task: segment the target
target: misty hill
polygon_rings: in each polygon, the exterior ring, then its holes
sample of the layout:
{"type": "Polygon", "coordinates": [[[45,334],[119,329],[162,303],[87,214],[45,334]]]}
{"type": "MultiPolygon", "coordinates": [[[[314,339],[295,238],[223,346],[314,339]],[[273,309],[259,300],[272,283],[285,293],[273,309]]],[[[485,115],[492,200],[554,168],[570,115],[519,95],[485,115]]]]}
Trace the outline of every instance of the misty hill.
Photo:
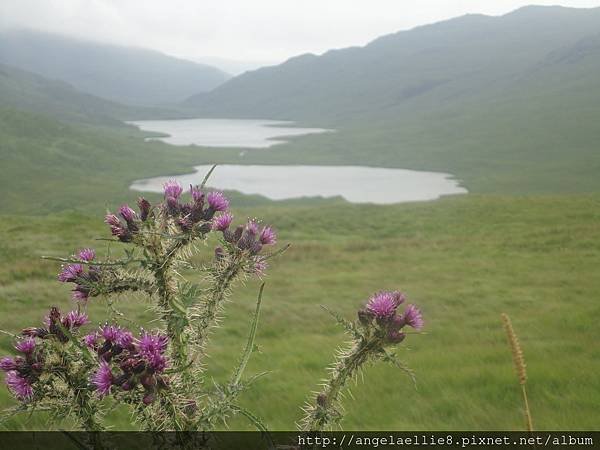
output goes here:
{"type": "Polygon", "coordinates": [[[65,121],[87,123],[100,125],[123,126],[121,120],[126,120],[154,117],[159,118],[172,116],[179,113],[157,108],[124,105],[97,97],[77,90],[65,82],[50,79],[6,65],[0,63],[0,96],[3,108],[10,107],[19,110],[48,115],[65,121]]]}
{"type": "Polygon", "coordinates": [[[580,68],[592,59],[599,60],[600,9],[576,9],[557,7],[526,7],[500,17],[470,15],[382,37],[365,46],[333,50],[319,56],[309,54],[295,57],[280,65],[261,69],[233,78],[211,92],[190,97],[186,104],[205,116],[267,118],[303,120],[323,124],[346,122],[354,118],[393,118],[400,121],[401,117],[448,107],[461,107],[466,103],[498,102],[509,91],[515,91],[526,85],[535,88],[524,95],[552,95],[581,74],[580,68]],[[536,86],[538,76],[544,77],[545,86],[536,86]]]}
{"type": "Polygon", "coordinates": [[[85,92],[117,102],[141,105],[159,105],[181,102],[192,94],[212,89],[226,80],[229,76],[217,68],[171,57],[152,50],[111,45],[82,40],[53,34],[23,30],[13,30],[0,33],[0,62],[39,74],[45,77],[64,81],[85,92]]]}

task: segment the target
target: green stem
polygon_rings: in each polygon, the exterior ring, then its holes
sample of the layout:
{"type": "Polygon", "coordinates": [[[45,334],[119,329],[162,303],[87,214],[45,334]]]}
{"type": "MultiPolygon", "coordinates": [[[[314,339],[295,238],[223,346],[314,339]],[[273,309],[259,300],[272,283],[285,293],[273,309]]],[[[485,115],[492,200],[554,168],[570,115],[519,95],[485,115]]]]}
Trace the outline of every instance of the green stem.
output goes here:
{"type": "Polygon", "coordinates": [[[216,283],[210,295],[198,320],[196,339],[196,343],[201,352],[205,345],[210,331],[216,322],[217,316],[227,295],[228,290],[240,271],[241,267],[241,257],[236,256],[230,264],[226,268],[221,275],[217,277],[216,283]]]}
{"type": "Polygon", "coordinates": [[[315,400],[316,404],[309,412],[305,418],[302,427],[303,431],[320,431],[329,427],[334,422],[341,420],[341,413],[339,409],[340,402],[339,397],[341,392],[346,386],[349,380],[353,378],[362,365],[366,363],[374,350],[381,346],[381,342],[377,338],[373,337],[368,339],[361,339],[353,344],[348,354],[338,360],[331,377],[326,384],[324,390],[318,394],[315,400]]]}
{"type": "Polygon", "coordinates": [[[162,318],[167,327],[167,334],[171,342],[171,350],[174,369],[179,371],[188,366],[188,357],[187,346],[183,337],[183,328],[180,322],[186,318],[181,316],[183,312],[173,308],[177,300],[177,289],[175,281],[170,273],[170,264],[162,264],[155,272],[155,277],[157,281],[159,304],[163,312],[162,318]]]}

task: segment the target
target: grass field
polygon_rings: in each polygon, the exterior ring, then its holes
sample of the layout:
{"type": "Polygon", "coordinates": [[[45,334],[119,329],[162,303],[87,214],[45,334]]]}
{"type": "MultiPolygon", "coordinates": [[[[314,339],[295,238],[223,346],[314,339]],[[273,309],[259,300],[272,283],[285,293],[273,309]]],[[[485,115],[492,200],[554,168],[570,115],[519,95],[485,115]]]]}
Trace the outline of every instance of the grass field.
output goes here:
{"type": "MultiPolygon", "coordinates": [[[[537,429],[595,429],[600,421],[600,358],[598,316],[600,312],[600,195],[528,196],[514,197],[470,195],[437,201],[384,207],[327,202],[316,205],[261,205],[252,209],[233,206],[239,220],[246,216],[261,216],[278,228],[281,243],[292,242],[292,248],[273,263],[268,275],[258,340],[261,353],[254,354],[249,372],[273,371],[244,396],[243,403],[254,410],[273,429],[292,429],[301,415],[299,407],[324,375],[334,350],[346,340],[342,332],[318,305],[324,304],[350,318],[374,290],[399,288],[424,310],[426,334],[408,338],[398,355],[417,373],[417,390],[402,372],[384,365],[370,367],[352,391],[355,401],[346,401],[348,413],[342,425],[347,429],[406,429],[429,430],[462,429],[523,429],[520,393],[500,319],[501,311],[509,314],[521,340],[528,364],[530,404],[537,429]]],[[[39,259],[40,255],[65,255],[107,234],[100,209],[95,213],[66,212],[36,217],[0,215],[0,329],[12,331],[38,323],[50,305],[69,308],[68,287],[55,281],[58,265],[39,259]]],[[[242,348],[259,281],[253,281],[236,291],[221,328],[212,336],[210,372],[217,380],[225,378],[242,348]]],[[[144,323],[150,316],[142,299],[123,296],[117,306],[144,323]]],[[[5,427],[47,429],[43,417],[34,415],[29,423],[22,417],[11,419],[5,427]]],[[[93,322],[105,319],[106,305],[100,297],[88,303],[93,322]]],[[[126,412],[118,409],[110,419],[117,429],[128,428],[126,412]]],[[[13,402],[5,389],[0,389],[0,404],[5,407],[13,402]]],[[[2,354],[11,353],[10,338],[0,338],[2,354]]],[[[244,421],[235,419],[230,425],[234,429],[248,427],[244,421]]]]}

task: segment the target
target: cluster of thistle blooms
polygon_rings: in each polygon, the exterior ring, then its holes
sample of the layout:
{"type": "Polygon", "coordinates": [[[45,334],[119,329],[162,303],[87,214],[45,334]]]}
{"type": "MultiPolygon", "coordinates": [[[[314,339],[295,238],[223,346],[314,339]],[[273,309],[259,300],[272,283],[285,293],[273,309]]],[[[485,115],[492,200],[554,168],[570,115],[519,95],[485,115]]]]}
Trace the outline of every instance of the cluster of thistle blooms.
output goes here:
{"type": "MultiPolygon", "coordinates": [[[[164,373],[169,361],[165,355],[169,338],[159,333],[150,334],[142,329],[137,340],[131,332],[115,325],[105,324],[96,331],[82,337],[78,336],[79,329],[90,322],[86,314],[79,311],[71,311],[63,316],[54,306],[44,320],[44,326],[27,328],[23,330],[15,345],[18,355],[13,357],[5,357],[0,360],[0,369],[6,373],[5,381],[9,389],[17,399],[25,402],[33,399],[35,384],[44,373],[55,374],[60,368],[47,366],[46,359],[51,356],[52,347],[45,347],[46,342],[51,341],[66,344],[72,339],[77,339],[96,354],[99,362],[99,368],[90,375],[89,388],[98,392],[99,398],[109,394],[113,386],[124,391],[131,391],[139,385],[143,388],[143,403],[148,404],[154,401],[157,391],[168,388],[168,380],[164,373]]],[[[71,351],[77,351],[77,347],[71,347],[71,351]]]]}
{"type": "MultiPolygon", "coordinates": [[[[213,225],[213,230],[222,232],[223,237],[223,241],[230,251],[237,252],[248,253],[253,264],[250,271],[260,276],[263,275],[267,267],[266,259],[259,254],[264,246],[276,244],[277,240],[275,231],[269,226],[260,226],[255,220],[249,219],[246,224],[237,226],[233,231],[229,229],[234,217],[229,213],[225,213],[214,220],[213,225]]],[[[215,248],[215,256],[218,260],[224,258],[225,253],[222,247],[215,248]]]]}
{"type": "MultiPolygon", "coordinates": [[[[211,229],[211,222],[217,212],[225,212],[229,207],[229,201],[221,192],[213,191],[205,195],[199,187],[190,186],[191,202],[184,203],[179,201],[184,189],[177,181],[168,181],[164,186],[164,192],[165,200],[160,209],[167,217],[172,218],[182,232],[188,232],[197,231],[201,234],[207,234],[211,229]]],[[[142,197],[138,200],[139,214],[126,204],[122,205],[119,209],[120,219],[117,215],[110,213],[106,215],[105,222],[111,227],[111,233],[124,243],[133,241],[143,225],[153,214],[155,210],[147,200],[142,197]]]]}
{"type": "Polygon", "coordinates": [[[84,341],[87,347],[96,352],[100,363],[99,367],[92,376],[91,381],[100,396],[108,395],[113,387],[126,391],[131,391],[139,385],[144,389],[143,403],[147,405],[154,401],[158,392],[168,387],[168,380],[164,372],[168,365],[168,361],[165,355],[168,345],[168,337],[160,333],[151,334],[143,330],[140,331],[139,338],[135,339],[131,332],[118,326],[106,324],[97,331],[84,337],[84,341]]]}
{"type": "Polygon", "coordinates": [[[408,304],[403,313],[398,313],[398,307],[405,302],[405,297],[400,291],[382,291],[372,296],[367,303],[365,308],[359,310],[358,315],[359,322],[366,327],[375,325],[377,329],[381,332],[385,341],[391,344],[396,344],[401,342],[406,338],[406,333],[401,331],[406,325],[418,330],[422,329],[424,323],[421,312],[415,305],[408,304]]]}
{"type": "Polygon", "coordinates": [[[79,311],[71,311],[63,317],[57,308],[53,307],[45,318],[43,327],[35,327],[27,328],[22,331],[22,337],[18,338],[15,347],[19,355],[12,357],[5,357],[0,360],[0,369],[6,373],[5,381],[9,389],[18,400],[25,401],[31,400],[34,395],[34,385],[45,371],[50,371],[45,364],[47,349],[45,349],[45,341],[52,340],[65,344],[70,338],[66,335],[74,333],[81,327],[89,322],[87,315],[79,311]]]}
{"type": "MultiPolygon", "coordinates": [[[[61,271],[58,276],[58,281],[66,283],[74,283],[75,287],[72,292],[73,299],[78,300],[87,300],[92,290],[91,286],[100,280],[102,274],[102,270],[99,266],[88,265],[86,270],[83,265],[79,263],[69,264],[63,266],[61,271]]],[[[77,255],[72,256],[77,258],[88,263],[93,261],[96,255],[93,249],[87,248],[79,251],[77,255]]]]}

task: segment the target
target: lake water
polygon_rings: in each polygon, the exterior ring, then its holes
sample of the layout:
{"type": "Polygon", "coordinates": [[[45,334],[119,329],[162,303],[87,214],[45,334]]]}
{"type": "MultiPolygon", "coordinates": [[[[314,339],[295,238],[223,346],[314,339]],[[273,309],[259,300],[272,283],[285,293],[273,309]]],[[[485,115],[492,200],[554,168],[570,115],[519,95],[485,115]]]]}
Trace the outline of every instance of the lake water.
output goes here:
{"type": "Polygon", "coordinates": [[[173,145],[189,145],[193,144],[201,146],[220,147],[266,148],[278,144],[287,142],[282,137],[322,133],[334,131],[320,128],[304,128],[292,127],[293,122],[266,120],[209,119],[184,119],[182,120],[161,120],[131,121],[127,123],[139,126],[142,130],[162,133],[169,136],[147,138],[151,140],[160,140],[173,145]]]}
{"type": "MultiPolygon", "coordinates": [[[[356,166],[290,166],[250,165],[219,165],[209,179],[208,185],[214,188],[225,190],[233,190],[248,194],[258,194],[274,200],[279,200],[304,197],[329,197],[340,196],[352,203],[390,204],[404,202],[430,200],[436,199],[443,195],[468,193],[451,175],[444,173],[356,166]]],[[[195,172],[190,174],[150,178],[135,181],[130,188],[137,191],[154,192],[162,192],[164,183],[171,179],[177,180],[184,186],[200,184],[211,165],[194,166],[195,172]]]]}

